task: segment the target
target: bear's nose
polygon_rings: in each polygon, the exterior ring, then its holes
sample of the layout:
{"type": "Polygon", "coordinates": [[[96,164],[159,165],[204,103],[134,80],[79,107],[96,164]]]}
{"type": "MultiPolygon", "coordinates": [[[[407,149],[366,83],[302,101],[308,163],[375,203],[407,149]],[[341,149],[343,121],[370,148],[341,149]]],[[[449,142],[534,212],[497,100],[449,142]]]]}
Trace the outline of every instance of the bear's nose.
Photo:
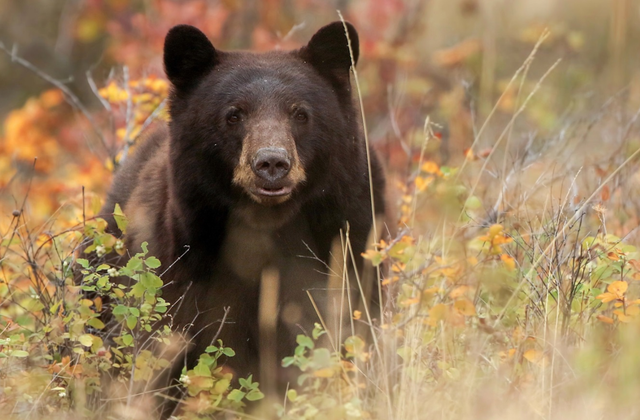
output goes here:
{"type": "Polygon", "coordinates": [[[279,148],[263,148],[258,150],[253,160],[252,169],[256,175],[268,181],[275,181],[285,177],[289,173],[291,166],[289,157],[285,149],[279,148]]]}

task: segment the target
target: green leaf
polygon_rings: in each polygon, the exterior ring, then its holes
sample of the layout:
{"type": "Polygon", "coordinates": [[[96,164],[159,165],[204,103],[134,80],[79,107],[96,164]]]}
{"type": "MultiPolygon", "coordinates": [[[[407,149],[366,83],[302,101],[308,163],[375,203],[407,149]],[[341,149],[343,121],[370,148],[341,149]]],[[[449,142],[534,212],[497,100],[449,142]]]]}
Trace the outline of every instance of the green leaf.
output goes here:
{"type": "Polygon", "coordinates": [[[287,398],[289,401],[294,402],[297,398],[297,391],[294,389],[290,389],[287,393],[287,398]]]}
{"type": "Polygon", "coordinates": [[[194,367],[193,371],[196,376],[209,377],[211,377],[211,372],[209,368],[206,363],[202,363],[200,362],[194,367]]]}
{"type": "Polygon", "coordinates": [[[291,366],[295,361],[295,358],[293,357],[286,357],[284,358],[283,359],[281,365],[286,368],[287,367],[291,366]]]}
{"type": "Polygon", "coordinates": [[[319,348],[313,351],[313,365],[315,369],[319,369],[327,367],[331,365],[331,354],[329,350],[325,348],[319,348]]]}
{"type": "Polygon", "coordinates": [[[93,344],[93,336],[89,334],[82,334],[78,339],[79,342],[83,345],[89,347],[93,344]]]}
{"type": "Polygon", "coordinates": [[[315,323],[314,328],[312,331],[312,336],[314,340],[316,340],[322,335],[326,333],[322,328],[322,327],[319,323],[315,323]]]}
{"type": "Polygon", "coordinates": [[[105,325],[99,318],[92,318],[87,321],[87,325],[97,329],[102,329],[106,326],[105,325]]]}
{"type": "Polygon", "coordinates": [[[136,327],[138,319],[134,316],[128,316],[126,319],[126,324],[129,329],[132,330],[136,327]]]}
{"type": "Polygon", "coordinates": [[[468,197],[465,203],[465,208],[469,209],[470,210],[474,210],[479,209],[482,205],[482,204],[479,198],[475,196],[472,196],[468,197]]]}
{"type": "Polygon", "coordinates": [[[29,352],[22,350],[14,350],[8,355],[10,356],[20,358],[25,358],[29,356],[29,352]]]}
{"type": "Polygon", "coordinates": [[[153,257],[149,257],[145,260],[145,264],[150,268],[154,269],[160,267],[161,263],[160,260],[155,257],[151,256],[153,257]]]}
{"type": "Polygon", "coordinates": [[[228,379],[219,379],[221,380],[217,381],[215,385],[214,384],[213,392],[217,394],[222,394],[228,390],[230,384],[230,380],[228,379]]]}
{"type": "Polygon", "coordinates": [[[133,343],[133,336],[130,334],[126,334],[122,336],[122,341],[125,346],[131,346],[133,343]]]}
{"type": "Polygon", "coordinates": [[[127,218],[122,211],[120,205],[116,202],[113,214],[115,220],[118,227],[122,232],[123,234],[127,232],[126,231],[128,224],[128,220],[127,218]]]}
{"type": "Polygon", "coordinates": [[[126,269],[131,271],[132,272],[136,272],[141,270],[143,266],[142,261],[138,256],[133,256],[127,263],[125,267],[126,269]]]}
{"type": "Polygon", "coordinates": [[[85,268],[85,269],[89,267],[89,262],[87,259],[79,258],[75,261],[82,267],[85,268]]]}
{"type": "Polygon", "coordinates": [[[129,313],[129,308],[126,306],[122,305],[118,305],[112,310],[113,315],[125,315],[129,313]]]}
{"type": "Polygon", "coordinates": [[[257,389],[253,389],[246,395],[246,399],[249,401],[256,401],[264,398],[264,394],[260,391],[257,389]]]}
{"type": "Polygon", "coordinates": [[[130,293],[130,295],[136,298],[141,298],[144,294],[147,289],[146,289],[142,283],[137,283],[131,288],[130,293]]]}
{"type": "Polygon", "coordinates": [[[205,350],[206,353],[212,353],[217,352],[219,348],[216,346],[208,346],[205,350]]]}
{"type": "Polygon", "coordinates": [[[149,288],[159,288],[163,286],[163,283],[161,279],[156,275],[150,272],[145,272],[140,275],[140,282],[142,286],[148,289],[149,288]]]}
{"type": "Polygon", "coordinates": [[[227,399],[237,402],[241,402],[244,397],[247,394],[237,389],[233,389],[227,396],[227,399]]]}
{"type": "Polygon", "coordinates": [[[223,348],[222,351],[223,354],[228,357],[232,357],[235,356],[235,351],[231,348],[223,348]]]}
{"type": "Polygon", "coordinates": [[[303,335],[298,335],[296,339],[296,341],[299,345],[307,348],[312,349],[314,348],[314,344],[312,339],[307,336],[303,335]]]}

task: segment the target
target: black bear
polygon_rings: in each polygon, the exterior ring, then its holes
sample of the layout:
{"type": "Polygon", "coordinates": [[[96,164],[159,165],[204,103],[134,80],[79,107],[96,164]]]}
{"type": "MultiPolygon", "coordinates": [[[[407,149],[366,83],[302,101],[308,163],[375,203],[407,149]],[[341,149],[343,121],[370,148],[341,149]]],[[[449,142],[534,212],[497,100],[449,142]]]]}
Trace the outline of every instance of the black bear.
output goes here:
{"type": "MultiPolygon", "coordinates": [[[[118,202],[129,218],[126,245],[134,250],[146,240],[151,254],[159,258],[169,269],[164,276],[163,297],[170,302],[181,301],[172,317],[175,328],[189,327],[194,336],[186,361],[191,364],[218,333],[220,339],[237,353],[227,364],[240,376],[259,373],[258,312],[262,272],[273,267],[280,277],[277,304],[277,358],[292,354],[296,334],[310,330],[318,319],[307,292],[321,300],[327,288],[332,242],[347,230],[358,270],[362,268],[361,252],[365,250],[372,225],[372,203],[367,152],[350,83],[350,66],[359,58],[358,34],[350,23],[335,22],[320,29],[303,48],[292,51],[275,51],[264,53],[218,51],[201,31],[185,24],[171,28],[164,43],[164,67],[172,87],[169,99],[170,123],[145,140],[117,174],[103,211],[112,232],[119,232],[111,213],[118,202]]],[[[369,154],[375,213],[383,214],[384,176],[374,153],[369,154]]]]}

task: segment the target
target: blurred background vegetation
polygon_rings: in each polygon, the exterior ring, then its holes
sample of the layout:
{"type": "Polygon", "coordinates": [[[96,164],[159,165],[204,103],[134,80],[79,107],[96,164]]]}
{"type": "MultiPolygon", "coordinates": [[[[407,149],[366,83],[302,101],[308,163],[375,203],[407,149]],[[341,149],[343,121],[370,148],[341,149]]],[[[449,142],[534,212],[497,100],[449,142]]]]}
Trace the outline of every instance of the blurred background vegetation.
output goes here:
{"type": "MultiPolygon", "coordinates": [[[[562,59],[527,112],[527,121],[543,133],[558,126],[569,111],[574,116],[597,109],[609,96],[622,92],[631,101],[637,101],[640,94],[640,56],[636,47],[640,41],[640,6],[634,0],[520,0],[516,2],[505,0],[263,0],[1,0],[0,5],[0,42],[50,75],[65,83],[91,107],[99,107],[99,102],[88,86],[86,73],[90,71],[99,86],[113,70],[126,65],[134,77],[150,73],[162,75],[161,52],[163,37],[172,25],[185,22],[198,26],[222,49],[239,49],[265,50],[300,46],[321,25],[337,19],[337,9],[359,29],[362,46],[362,57],[359,68],[363,84],[366,110],[375,142],[390,142],[415,127],[421,127],[425,115],[444,125],[453,148],[468,147],[472,139],[470,113],[480,121],[492,107],[507,82],[529,53],[544,28],[549,28],[551,35],[543,45],[530,72],[531,79],[536,80],[556,59],[562,59]]],[[[51,86],[4,55],[0,59],[0,118],[51,86]]]]}

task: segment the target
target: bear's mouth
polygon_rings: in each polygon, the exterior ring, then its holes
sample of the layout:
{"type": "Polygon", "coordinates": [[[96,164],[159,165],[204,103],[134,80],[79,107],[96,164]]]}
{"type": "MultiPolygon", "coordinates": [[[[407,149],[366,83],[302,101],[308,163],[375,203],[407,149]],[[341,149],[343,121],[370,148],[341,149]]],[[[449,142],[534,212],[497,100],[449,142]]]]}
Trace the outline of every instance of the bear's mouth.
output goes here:
{"type": "Polygon", "coordinates": [[[288,195],[292,192],[292,188],[287,186],[281,186],[277,187],[257,187],[256,191],[258,195],[266,197],[280,197],[288,195]]]}

